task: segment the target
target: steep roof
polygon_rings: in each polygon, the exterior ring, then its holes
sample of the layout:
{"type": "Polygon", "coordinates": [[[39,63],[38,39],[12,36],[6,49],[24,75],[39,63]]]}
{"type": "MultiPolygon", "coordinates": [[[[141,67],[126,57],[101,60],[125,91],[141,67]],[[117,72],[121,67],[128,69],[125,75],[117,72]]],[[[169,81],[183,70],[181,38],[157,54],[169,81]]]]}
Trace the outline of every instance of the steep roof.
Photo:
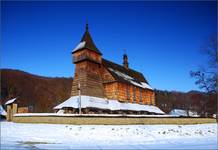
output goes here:
{"type": "Polygon", "coordinates": [[[72,53],[74,53],[80,50],[84,49],[88,49],[93,51],[101,55],[102,55],[102,54],[99,49],[98,49],[94,43],[94,41],[93,41],[91,36],[88,30],[88,24],[86,24],[86,30],[80,42],[77,46],[73,51],[72,53]]]}
{"type": "Polygon", "coordinates": [[[153,90],[151,86],[149,85],[147,81],[144,77],[142,73],[136,71],[129,68],[130,69],[126,69],[125,67],[110,61],[106,60],[107,59],[102,59],[102,63],[104,67],[108,70],[115,79],[117,81],[125,83],[132,84],[132,85],[147,89],[153,90]]]}

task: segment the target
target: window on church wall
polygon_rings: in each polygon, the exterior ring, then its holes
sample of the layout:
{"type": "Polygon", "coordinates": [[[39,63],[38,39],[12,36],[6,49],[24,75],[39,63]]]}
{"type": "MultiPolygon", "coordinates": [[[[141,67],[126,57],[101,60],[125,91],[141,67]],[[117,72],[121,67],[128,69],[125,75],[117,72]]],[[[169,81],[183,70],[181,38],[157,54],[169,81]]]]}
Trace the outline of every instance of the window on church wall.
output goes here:
{"type": "Polygon", "coordinates": [[[150,103],[152,103],[152,95],[150,93],[150,103]]]}
{"type": "Polygon", "coordinates": [[[133,100],[135,103],[136,99],[136,87],[133,87],[133,100]]]}
{"type": "Polygon", "coordinates": [[[140,87],[139,91],[140,93],[139,94],[140,102],[142,103],[143,102],[142,99],[142,89],[140,87]]]}
{"type": "Polygon", "coordinates": [[[149,96],[150,95],[146,94],[145,99],[146,99],[146,103],[149,104],[149,100],[150,102],[149,97],[149,96]]]}
{"type": "Polygon", "coordinates": [[[152,95],[150,93],[148,96],[149,101],[149,105],[153,104],[152,103],[152,95]]]}
{"type": "Polygon", "coordinates": [[[130,96],[129,85],[126,85],[126,92],[127,100],[131,99],[130,98],[130,96]]]}
{"type": "Polygon", "coordinates": [[[116,88],[115,86],[114,88],[116,97],[118,95],[118,87],[116,88]]]}

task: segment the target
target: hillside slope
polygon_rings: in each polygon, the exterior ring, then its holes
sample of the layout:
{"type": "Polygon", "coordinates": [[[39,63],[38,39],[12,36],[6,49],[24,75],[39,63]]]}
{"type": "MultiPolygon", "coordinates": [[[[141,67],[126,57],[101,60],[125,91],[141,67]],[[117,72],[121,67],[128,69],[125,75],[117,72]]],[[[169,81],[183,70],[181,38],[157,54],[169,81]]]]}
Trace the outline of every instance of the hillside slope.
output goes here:
{"type": "Polygon", "coordinates": [[[22,71],[9,69],[1,69],[1,103],[4,104],[6,100],[11,98],[18,97],[18,102],[19,106],[30,106],[33,108],[33,112],[52,112],[53,110],[52,108],[63,101],[70,97],[71,88],[72,82],[72,78],[63,78],[65,77],[60,78],[56,78],[44,77],[31,74],[22,71]]]}

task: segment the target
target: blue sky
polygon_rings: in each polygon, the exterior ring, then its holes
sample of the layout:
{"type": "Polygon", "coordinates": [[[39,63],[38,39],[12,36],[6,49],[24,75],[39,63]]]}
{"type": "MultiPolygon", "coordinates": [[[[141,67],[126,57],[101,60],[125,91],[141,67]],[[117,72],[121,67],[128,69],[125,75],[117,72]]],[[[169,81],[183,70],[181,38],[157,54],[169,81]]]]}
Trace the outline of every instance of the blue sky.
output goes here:
{"type": "Polygon", "coordinates": [[[128,53],[130,67],[138,71],[142,72],[153,88],[165,90],[190,91],[199,89],[194,83],[194,79],[190,78],[189,72],[198,68],[199,65],[207,64],[206,58],[200,53],[199,49],[209,36],[217,31],[217,17],[216,2],[187,2],[147,2],[72,2],[68,1],[62,2],[40,2],[2,2],[1,9],[1,68],[9,68],[22,70],[34,74],[55,77],[72,77],[74,74],[74,65],[72,64],[71,51],[79,42],[85,30],[85,24],[88,19],[89,30],[95,43],[102,53],[104,58],[111,60],[122,65],[122,57],[124,50],[128,53]]]}

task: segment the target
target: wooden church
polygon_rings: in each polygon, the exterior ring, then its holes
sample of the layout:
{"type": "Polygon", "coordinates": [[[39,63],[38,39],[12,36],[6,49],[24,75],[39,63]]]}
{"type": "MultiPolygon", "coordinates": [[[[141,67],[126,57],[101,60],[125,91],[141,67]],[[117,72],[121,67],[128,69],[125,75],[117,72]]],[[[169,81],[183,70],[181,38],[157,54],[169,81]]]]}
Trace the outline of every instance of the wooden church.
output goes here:
{"type": "Polygon", "coordinates": [[[143,75],[143,74],[130,68],[129,65],[128,58],[126,54],[123,55],[123,65],[120,65],[108,60],[104,59],[100,50],[96,46],[89,32],[88,25],[86,23],[86,29],[84,34],[80,42],[76,48],[72,51],[73,61],[75,65],[75,73],[73,81],[72,88],[71,96],[78,96],[79,94],[83,95],[96,97],[101,98],[113,99],[117,100],[122,103],[134,103],[146,105],[155,105],[155,95],[153,90],[150,86],[148,82],[143,75]]]}

